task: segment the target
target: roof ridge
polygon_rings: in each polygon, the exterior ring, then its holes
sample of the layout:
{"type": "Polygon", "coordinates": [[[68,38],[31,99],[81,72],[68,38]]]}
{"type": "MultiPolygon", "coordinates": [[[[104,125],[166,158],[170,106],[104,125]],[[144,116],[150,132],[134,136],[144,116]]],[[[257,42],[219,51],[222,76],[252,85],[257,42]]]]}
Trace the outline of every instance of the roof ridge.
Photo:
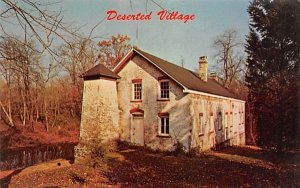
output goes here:
{"type": "Polygon", "coordinates": [[[117,74],[113,72],[106,67],[99,61],[94,61],[96,62],[94,63],[99,62],[91,68],[84,72],[82,75],[83,78],[89,78],[87,77],[94,78],[98,78],[100,76],[113,78],[117,79],[120,78],[117,74]]]}
{"type": "Polygon", "coordinates": [[[142,50],[138,48],[134,48],[132,49],[137,50],[143,53],[145,53],[149,55],[154,56],[154,57],[164,61],[173,65],[177,66],[179,68],[183,69],[187,71],[193,71],[184,67],[179,66],[179,65],[172,63],[169,61],[156,56],[156,55],[151,54],[142,50]]]}

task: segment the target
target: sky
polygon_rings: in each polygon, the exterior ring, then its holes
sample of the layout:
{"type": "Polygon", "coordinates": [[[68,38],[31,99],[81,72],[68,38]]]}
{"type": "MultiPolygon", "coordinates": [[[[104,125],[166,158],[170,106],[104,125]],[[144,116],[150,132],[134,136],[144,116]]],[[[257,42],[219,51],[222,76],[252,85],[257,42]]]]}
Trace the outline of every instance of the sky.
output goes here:
{"type": "Polygon", "coordinates": [[[132,44],[137,46],[142,50],[179,65],[183,61],[185,67],[192,70],[198,67],[198,60],[200,56],[208,56],[209,67],[217,61],[214,57],[216,50],[213,46],[213,40],[227,30],[232,29],[237,30],[239,40],[244,43],[245,37],[248,33],[249,18],[247,12],[249,1],[245,0],[63,0],[59,6],[62,8],[65,22],[72,23],[73,26],[83,26],[80,32],[88,34],[93,26],[103,19],[105,20],[93,31],[93,36],[108,38],[117,34],[124,34],[130,36],[132,44]],[[152,12],[152,19],[148,21],[128,21],[106,20],[108,10],[115,10],[121,14],[136,14],[140,12],[144,14],[152,12]],[[195,19],[191,20],[186,23],[182,21],[160,21],[156,15],[161,9],[161,7],[171,12],[173,11],[190,15],[195,15],[195,19]],[[155,2],[161,6],[156,5],[155,2]]]}

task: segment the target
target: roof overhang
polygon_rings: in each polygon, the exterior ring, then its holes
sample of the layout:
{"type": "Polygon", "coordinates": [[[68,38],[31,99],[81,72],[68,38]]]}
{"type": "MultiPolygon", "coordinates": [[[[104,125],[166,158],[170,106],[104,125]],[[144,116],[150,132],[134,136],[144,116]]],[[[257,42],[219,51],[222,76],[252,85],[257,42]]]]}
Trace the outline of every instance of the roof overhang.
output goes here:
{"type": "Polygon", "coordinates": [[[188,89],[184,89],[183,92],[183,93],[187,93],[201,95],[211,97],[222,99],[230,100],[234,101],[241,102],[245,103],[245,101],[238,99],[228,97],[217,95],[212,94],[198,91],[196,91],[188,89]]]}
{"type": "Polygon", "coordinates": [[[104,79],[117,81],[117,80],[121,78],[111,77],[112,76],[99,75],[94,75],[92,76],[83,76],[83,80],[86,81],[87,80],[91,80],[104,79]]]}

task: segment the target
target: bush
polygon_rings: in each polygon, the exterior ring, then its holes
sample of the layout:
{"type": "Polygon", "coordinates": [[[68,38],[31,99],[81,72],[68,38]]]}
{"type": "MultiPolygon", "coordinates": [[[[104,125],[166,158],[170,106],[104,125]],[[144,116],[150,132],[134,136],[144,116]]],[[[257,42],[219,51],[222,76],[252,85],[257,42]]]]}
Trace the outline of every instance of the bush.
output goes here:
{"type": "Polygon", "coordinates": [[[187,152],[187,156],[190,157],[200,156],[201,147],[199,146],[192,148],[187,152]]]}
{"type": "Polygon", "coordinates": [[[94,168],[103,166],[104,162],[106,162],[107,158],[107,155],[109,151],[107,145],[98,141],[90,141],[88,145],[87,143],[88,156],[86,156],[86,161],[85,161],[88,166],[94,168]]]}
{"type": "Polygon", "coordinates": [[[170,152],[170,154],[176,156],[185,155],[186,153],[185,149],[182,143],[178,141],[174,144],[175,149],[174,150],[170,152]]]}
{"type": "Polygon", "coordinates": [[[96,168],[102,168],[102,170],[106,170],[107,168],[107,162],[109,154],[117,150],[117,142],[116,140],[106,141],[108,142],[103,142],[97,139],[93,139],[95,140],[91,140],[84,142],[86,143],[81,142],[81,144],[85,149],[86,152],[84,152],[85,154],[80,158],[80,162],[89,167],[96,168]]]}

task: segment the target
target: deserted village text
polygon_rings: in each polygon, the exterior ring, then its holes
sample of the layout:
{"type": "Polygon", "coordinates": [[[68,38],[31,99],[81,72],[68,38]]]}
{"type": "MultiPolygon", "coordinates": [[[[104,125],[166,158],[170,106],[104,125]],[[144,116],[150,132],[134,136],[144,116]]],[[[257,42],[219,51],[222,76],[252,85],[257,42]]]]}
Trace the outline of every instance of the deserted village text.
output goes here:
{"type": "MultiPolygon", "coordinates": [[[[148,21],[152,19],[152,11],[149,13],[145,14],[138,12],[140,13],[132,14],[120,14],[115,10],[110,10],[108,11],[107,12],[107,17],[106,19],[110,21],[112,20],[125,21],[148,21]]],[[[177,11],[170,11],[162,10],[156,13],[156,15],[159,20],[174,21],[181,21],[184,23],[186,23],[191,20],[191,21],[196,19],[194,14],[184,14],[180,13],[177,11]]]]}

